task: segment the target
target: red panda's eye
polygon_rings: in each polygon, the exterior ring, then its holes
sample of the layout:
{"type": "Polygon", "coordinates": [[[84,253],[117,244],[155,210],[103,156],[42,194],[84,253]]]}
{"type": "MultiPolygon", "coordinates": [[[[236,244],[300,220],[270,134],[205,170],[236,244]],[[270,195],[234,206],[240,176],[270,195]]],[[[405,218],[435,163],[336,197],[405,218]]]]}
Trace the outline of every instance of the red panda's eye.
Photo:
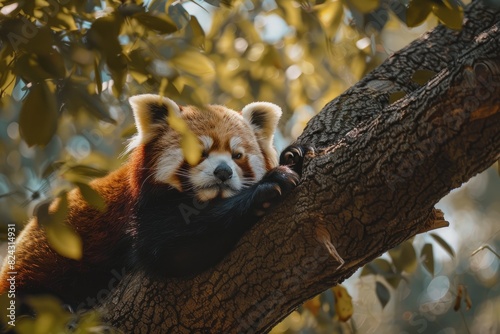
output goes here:
{"type": "Polygon", "coordinates": [[[243,155],[242,153],[234,153],[232,157],[234,159],[241,159],[243,155]]]}
{"type": "Polygon", "coordinates": [[[203,150],[202,153],[202,158],[207,158],[208,156],[209,155],[207,150],[203,150]]]}

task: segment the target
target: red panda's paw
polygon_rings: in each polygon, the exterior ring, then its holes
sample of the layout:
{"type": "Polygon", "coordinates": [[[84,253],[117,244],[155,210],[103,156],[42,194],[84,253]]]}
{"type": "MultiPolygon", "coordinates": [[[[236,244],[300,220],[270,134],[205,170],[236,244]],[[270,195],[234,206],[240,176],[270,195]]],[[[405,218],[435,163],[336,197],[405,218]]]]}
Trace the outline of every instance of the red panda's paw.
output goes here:
{"type": "Polygon", "coordinates": [[[305,155],[314,155],[314,149],[312,146],[300,145],[291,145],[284,149],[280,156],[279,163],[281,165],[288,166],[300,176],[302,172],[302,168],[305,155]]]}
{"type": "Polygon", "coordinates": [[[254,209],[257,216],[261,216],[265,214],[266,210],[278,203],[295,188],[299,181],[299,175],[287,166],[278,166],[268,172],[260,182],[253,195],[254,201],[254,209]]]}

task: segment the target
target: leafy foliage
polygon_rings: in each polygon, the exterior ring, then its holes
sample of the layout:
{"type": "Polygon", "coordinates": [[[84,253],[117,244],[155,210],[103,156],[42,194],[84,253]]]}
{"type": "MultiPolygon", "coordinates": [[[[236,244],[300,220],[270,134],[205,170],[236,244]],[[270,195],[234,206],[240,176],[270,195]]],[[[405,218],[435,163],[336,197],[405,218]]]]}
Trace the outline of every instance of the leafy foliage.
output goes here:
{"type": "Polygon", "coordinates": [[[432,244],[428,243],[426,243],[423,247],[421,253],[421,258],[423,262],[423,264],[427,271],[433,276],[434,276],[434,259],[433,248],[432,244]]]}

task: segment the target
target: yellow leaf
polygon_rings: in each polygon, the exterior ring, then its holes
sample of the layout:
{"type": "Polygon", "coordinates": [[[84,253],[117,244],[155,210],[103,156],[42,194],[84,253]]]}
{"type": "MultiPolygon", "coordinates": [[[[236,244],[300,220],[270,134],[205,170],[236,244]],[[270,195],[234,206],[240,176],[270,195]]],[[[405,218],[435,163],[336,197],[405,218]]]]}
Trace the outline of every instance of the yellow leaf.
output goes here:
{"type": "Polygon", "coordinates": [[[173,113],[169,113],[168,118],[168,122],[169,126],[177,132],[181,137],[180,143],[184,158],[191,165],[196,165],[201,158],[202,146],[197,137],[189,128],[187,124],[184,119],[173,113]]]}
{"type": "Polygon", "coordinates": [[[186,78],[182,76],[180,76],[171,81],[173,85],[177,90],[177,91],[181,92],[186,84],[186,78]]]}
{"type": "Polygon", "coordinates": [[[380,0],[349,0],[349,4],[350,3],[358,10],[363,13],[369,13],[373,11],[378,8],[380,4],[380,0]]]}
{"type": "Polygon", "coordinates": [[[406,92],[402,91],[397,91],[392,93],[391,93],[389,97],[389,104],[392,104],[405,96],[406,96],[406,92]]]}
{"type": "Polygon", "coordinates": [[[408,27],[415,27],[423,23],[430,13],[432,9],[431,5],[430,0],[412,0],[409,4],[407,9],[406,16],[406,23],[408,27]]]}
{"type": "Polygon", "coordinates": [[[307,309],[316,317],[321,307],[321,303],[319,295],[307,301],[303,304],[303,307],[307,309]]]}
{"type": "Polygon", "coordinates": [[[173,113],[169,113],[167,119],[169,126],[180,134],[183,135],[188,129],[187,123],[180,117],[177,114],[173,113]]]}
{"type": "Polygon", "coordinates": [[[277,0],[276,3],[282,12],[283,13],[283,17],[289,26],[295,27],[299,31],[303,28],[302,19],[301,15],[302,11],[300,7],[295,5],[293,1],[287,0],[277,0]]]}
{"type": "Polygon", "coordinates": [[[101,325],[101,320],[99,312],[95,311],[87,311],[80,317],[78,323],[77,327],[80,332],[81,330],[81,333],[90,333],[94,332],[97,327],[101,325]]]}
{"type": "Polygon", "coordinates": [[[416,82],[417,84],[422,85],[426,84],[432,77],[436,75],[436,72],[429,70],[424,70],[416,70],[412,76],[412,81],[416,82]]]}
{"type": "Polygon", "coordinates": [[[95,190],[88,185],[84,183],[78,182],[74,182],[76,186],[78,186],[83,197],[87,202],[89,204],[100,211],[104,211],[106,209],[106,205],[105,201],[101,195],[95,190]]]}
{"type": "Polygon", "coordinates": [[[314,6],[317,13],[317,16],[322,25],[325,30],[330,33],[329,36],[330,36],[336,33],[338,26],[341,21],[343,14],[343,7],[341,1],[328,1],[320,5],[314,6]]]}
{"type": "Polygon", "coordinates": [[[210,59],[202,53],[195,51],[187,51],[182,53],[181,53],[171,59],[172,64],[177,68],[192,75],[196,76],[205,77],[209,77],[213,76],[215,72],[214,65],[210,59]]]}
{"type": "Polygon", "coordinates": [[[26,299],[26,303],[33,309],[35,316],[33,317],[20,317],[18,322],[16,322],[16,333],[24,334],[51,333],[67,333],[68,323],[71,318],[71,314],[62,307],[61,301],[54,297],[49,295],[42,295],[40,296],[30,296],[26,299]]]}
{"type": "Polygon", "coordinates": [[[149,13],[144,12],[140,12],[131,16],[138,21],[142,25],[149,29],[157,32],[161,34],[166,34],[175,32],[177,30],[177,26],[175,24],[167,15],[163,14],[153,15],[149,13]]]}
{"type": "Polygon", "coordinates": [[[359,52],[358,55],[354,56],[351,60],[350,69],[351,67],[352,75],[358,80],[362,78],[365,72],[367,66],[366,62],[366,58],[364,54],[361,52],[359,52]]]}
{"type": "Polygon", "coordinates": [[[134,71],[130,70],[129,73],[136,82],[140,85],[141,85],[146,81],[149,79],[148,75],[141,73],[137,71],[134,71]]]}
{"type": "Polygon", "coordinates": [[[65,257],[72,259],[77,260],[81,259],[82,255],[82,242],[80,236],[68,225],[64,223],[50,223],[46,228],[46,234],[49,244],[56,252],[65,257]]]}
{"type": "Polygon", "coordinates": [[[351,297],[346,289],[342,285],[338,285],[332,288],[335,298],[335,311],[338,316],[340,321],[346,322],[350,319],[353,313],[352,297],[351,297]]]}
{"type": "Polygon", "coordinates": [[[443,24],[449,28],[456,30],[461,30],[464,16],[463,9],[460,7],[455,7],[449,6],[447,2],[444,4],[432,4],[432,11],[438,18],[443,24]]]}
{"type": "Polygon", "coordinates": [[[55,201],[56,205],[55,209],[51,208],[54,206],[50,202],[46,201],[40,204],[36,209],[36,215],[38,223],[44,227],[49,245],[58,253],[63,256],[73,259],[80,259],[82,254],[82,244],[79,236],[66,222],[66,218],[68,214],[68,204],[67,193],[63,192],[55,201]]]}
{"type": "Polygon", "coordinates": [[[184,157],[187,162],[191,165],[196,165],[200,161],[202,152],[202,148],[197,137],[190,130],[184,133],[181,139],[181,146],[184,157]]]}

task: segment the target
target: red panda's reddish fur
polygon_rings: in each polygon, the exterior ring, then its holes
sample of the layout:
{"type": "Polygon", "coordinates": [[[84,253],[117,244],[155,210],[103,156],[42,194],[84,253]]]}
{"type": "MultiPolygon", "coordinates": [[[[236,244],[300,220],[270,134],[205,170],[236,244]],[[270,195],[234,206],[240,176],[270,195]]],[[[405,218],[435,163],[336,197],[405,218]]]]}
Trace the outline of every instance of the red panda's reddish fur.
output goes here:
{"type": "MultiPolygon", "coordinates": [[[[67,223],[72,226],[80,236],[83,242],[83,256],[81,262],[64,257],[57,253],[49,246],[44,230],[38,223],[35,216],[17,238],[16,257],[16,290],[30,292],[52,292],[64,298],[68,289],[67,282],[64,278],[68,276],[75,278],[88,279],[92,280],[92,273],[88,272],[96,264],[105,263],[120,239],[124,237],[124,233],[127,222],[125,212],[131,211],[132,199],[132,189],[125,180],[130,180],[130,162],[105,177],[93,181],[89,184],[105,199],[108,210],[102,212],[89,205],[83,198],[78,188],[74,189],[68,193],[68,214],[67,223]]],[[[7,292],[8,288],[8,271],[5,263],[0,278],[0,294],[7,292]]],[[[79,285],[75,282],[75,293],[89,285],[86,284],[79,285]]],[[[54,211],[59,203],[55,200],[50,207],[50,211],[54,211]]],[[[85,295],[89,295],[88,291],[80,291],[85,295]]]]}
{"type": "MultiPolygon", "coordinates": [[[[83,245],[83,255],[80,261],[68,259],[55,252],[49,245],[44,230],[38,223],[34,216],[17,238],[16,257],[16,290],[21,293],[34,293],[47,292],[55,294],[70,303],[79,303],[88,296],[95,296],[98,291],[107,285],[112,269],[121,270],[127,265],[127,259],[121,257],[134,245],[130,239],[136,207],[138,200],[149,195],[141,192],[146,181],[154,188],[157,182],[150,177],[159,149],[164,145],[176,145],[171,143],[176,134],[164,138],[158,135],[158,125],[153,125],[154,112],[148,109],[159,107],[155,103],[161,99],[160,107],[165,111],[178,108],[172,101],[147,94],[132,102],[139,134],[128,160],[122,167],[106,176],[92,181],[89,185],[104,198],[106,203],[106,210],[100,211],[87,203],[77,188],[68,193],[68,216],[66,221],[81,237],[83,245]],[[138,102],[154,106],[137,106],[138,102]]],[[[207,107],[214,111],[213,118],[207,123],[197,122],[196,109],[191,107],[185,107],[182,113],[187,122],[196,134],[203,133],[214,137],[213,149],[227,150],[218,139],[228,136],[243,136],[247,151],[259,156],[261,166],[260,179],[264,173],[276,167],[277,159],[272,143],[272,136],[281,112],[277,106],[263,103],[247,106],[242,113],[251,120],[241,126],[227,126],[224,119],[233,117],[235,112],[218,106],[207,107]],[[261,108],[252,115],[253,108],[261,108]]],[[[284,167],[268,177],[267,183],[275,182],[288,190],[296,182],[295,173],[284,167]]],[[[276,187],[272,185],[261,188],[249,189],[248,194],[238,200],[263,197],[261,193],[275,191],[276,187]],[[260,191],[258,197],[256,191],[260,191]]],[[[0,275],[0,294],[7,293],[9,288],[7,263],[4,263],[0,275]]],[[[247,162],[241,162],[241,167],[250,173],[253,167],[247,162]]],[[[56,199],[50,206],[49,210],[54,211],[59,203],[56,199]]],[[[233,205],[222,202],[221,208],[225,210],[233,205]]],[[[249,227],[257,218],[251,218],[247,223],[249,227]]],[[[179,192],[171,186],[169,191],[179,192]]],[[[245,218],[252,214],[242,213],[245,218]]],[[[168,217],[169,212],[161,212],[168,217]]]]}

